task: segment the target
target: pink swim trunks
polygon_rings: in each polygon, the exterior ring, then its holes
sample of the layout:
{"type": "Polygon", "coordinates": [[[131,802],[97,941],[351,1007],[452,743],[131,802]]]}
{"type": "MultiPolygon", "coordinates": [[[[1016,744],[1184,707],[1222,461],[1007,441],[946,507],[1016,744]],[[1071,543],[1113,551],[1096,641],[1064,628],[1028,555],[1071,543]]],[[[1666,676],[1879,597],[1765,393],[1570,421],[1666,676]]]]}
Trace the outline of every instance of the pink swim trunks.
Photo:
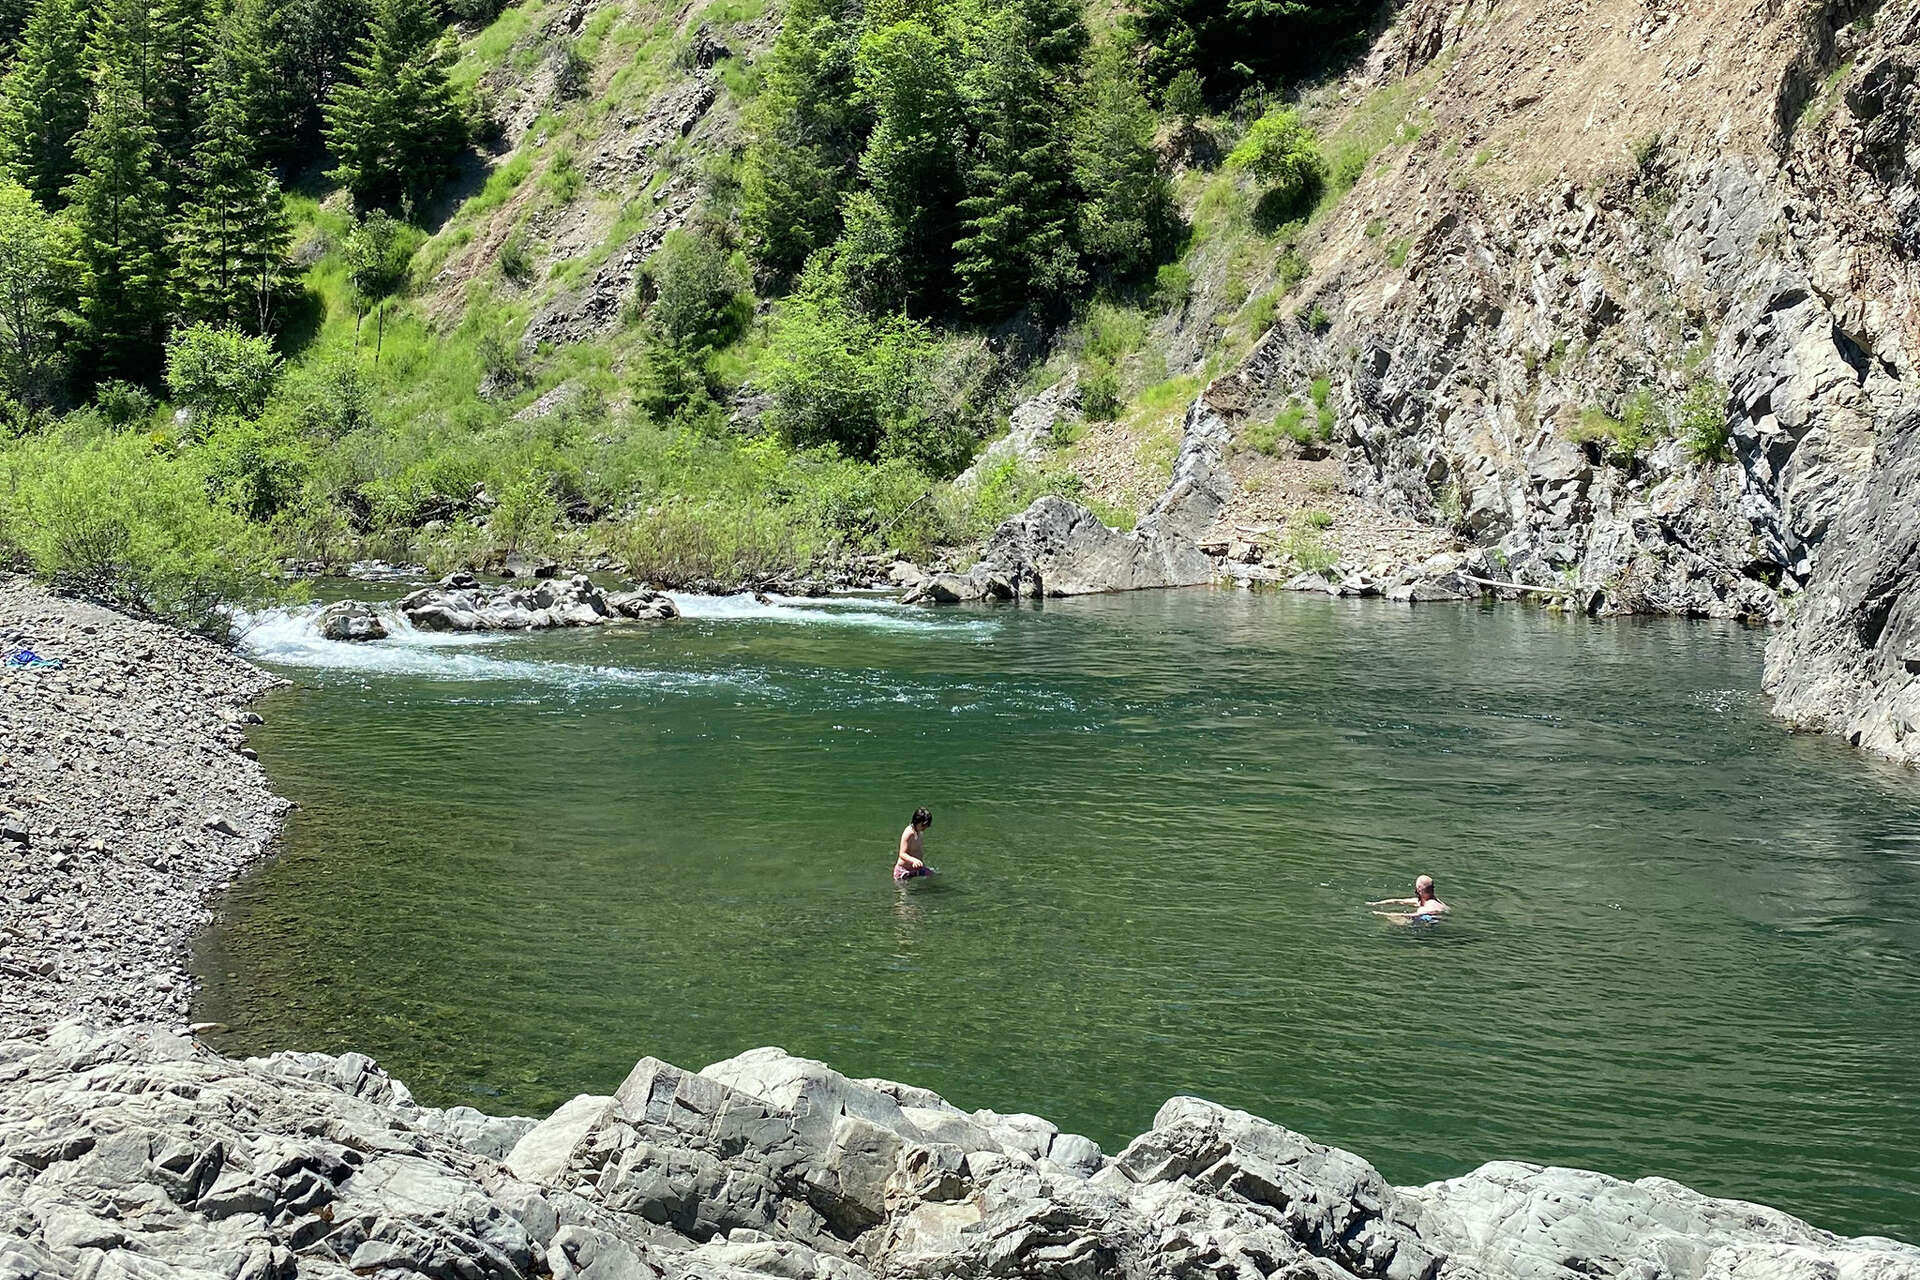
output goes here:
{"type": "Polygon", "coordinates": [[[907,868],[903,864],[896,862],[893,868],[892,874],[895,881],[900,882],[908,879],[931,874],[931,869],[926,867],[914,869],[907,868]]]}

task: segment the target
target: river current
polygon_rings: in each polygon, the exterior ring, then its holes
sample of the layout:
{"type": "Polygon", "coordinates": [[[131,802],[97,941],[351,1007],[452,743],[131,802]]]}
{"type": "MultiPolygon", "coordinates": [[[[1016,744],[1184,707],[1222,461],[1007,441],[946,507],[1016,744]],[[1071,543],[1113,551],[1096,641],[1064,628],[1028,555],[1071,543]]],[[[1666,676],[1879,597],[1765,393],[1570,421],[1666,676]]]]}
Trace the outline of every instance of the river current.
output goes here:
{"type": "Polygon", "coordinates": [[[1768,1202],[1836,1230],[1920,1238],[1920,780],[1769,720],[1758,685],[1764,634],[1712,622],[1570,619],[1523,607],[1417,606],[1199,589],[940,612],[881,600],[686,599],[678,623],[480,639],[402,635],[363,647],[321,641],[304,612],[262,618],[243,647],[295,684],[266,700],[252,740],[279,790],[298,802],[279,857],[237,885],[199,952],[200,1017],[228,1024],[224,1050],[365,1050],[431,1103],[540,1114],[576,1092],[609,1092],[640,1055],[694,1067],[763,1044],[936,1090],[961,1106],[1036,1112],[1117,1150],[1171,1094],[1197,1093],[1355,1150],[1399,1183],[1456,1175],[1495,1157],[1673,1177],[1707,1192],[1768,1202]],[[1402,893],[1429,871],[1456,916],[1412,930],[1370,916],[1364,900],[1402,893]],[[937,878],[900,887],[887,875],[900,827],[924,803],[937,878]]]}

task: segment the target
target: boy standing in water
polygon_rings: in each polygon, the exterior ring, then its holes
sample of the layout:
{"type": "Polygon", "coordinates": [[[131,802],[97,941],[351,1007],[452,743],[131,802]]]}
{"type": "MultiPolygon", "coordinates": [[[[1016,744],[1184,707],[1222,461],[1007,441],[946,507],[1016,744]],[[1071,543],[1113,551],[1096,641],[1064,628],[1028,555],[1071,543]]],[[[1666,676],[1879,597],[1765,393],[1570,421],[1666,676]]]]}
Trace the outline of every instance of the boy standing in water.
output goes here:
{"type": "Polygon", "coordinates": [[[932,875],[932,869],[922,859],[923,846],[921,833],[931,826],[932,816],[928,808],[922,807],[915,810],[910,823],[901,834],[896,862],[891,873],[897,883],[911,878],[932,875]]]}

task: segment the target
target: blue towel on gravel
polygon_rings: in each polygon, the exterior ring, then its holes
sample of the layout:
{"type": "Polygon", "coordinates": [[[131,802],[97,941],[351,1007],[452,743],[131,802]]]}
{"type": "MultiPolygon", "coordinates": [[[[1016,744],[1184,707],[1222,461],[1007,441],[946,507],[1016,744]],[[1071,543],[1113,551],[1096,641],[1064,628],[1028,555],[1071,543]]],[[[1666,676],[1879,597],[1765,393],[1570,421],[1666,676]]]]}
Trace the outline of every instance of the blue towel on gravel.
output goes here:
{"type": "Polygon", "coordinates": [[[28,669],[46,667],[57,668],[63,665],[62,660],[42,657],[30,649],[22,649],[6,659],[4,666],[9,668],[28,669]]]}

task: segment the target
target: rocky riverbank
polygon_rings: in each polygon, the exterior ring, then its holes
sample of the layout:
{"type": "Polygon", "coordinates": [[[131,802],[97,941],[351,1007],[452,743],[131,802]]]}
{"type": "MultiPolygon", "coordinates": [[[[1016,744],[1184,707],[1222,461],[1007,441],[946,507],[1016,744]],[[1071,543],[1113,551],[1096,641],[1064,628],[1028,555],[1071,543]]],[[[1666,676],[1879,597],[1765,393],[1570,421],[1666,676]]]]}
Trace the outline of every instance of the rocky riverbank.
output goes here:
{"type": "Polygon", "coordinates": [[[1396,1189],[1363,1159],[1238,1111],[1184,1096],[1162,1106],[1152,1129],[1114,1155],[1035,1116],[964,1110],[912,1085],[853,1078],[767,1048],[690,1072],[643,1058],[612,1096],[579,1096],[542,1122],[423,1108],[365,1057],[286,1053],[236,1062],[161,1030],[94,1031],[72,1023],[42,1038],[0,1045],[0,1276],[252,1280],[359,1276],[584,1280],[926,1277],[1190,1278],[1624,1280],[1909,1280],[1920,1275],[1920,1250],[1885,1239],[1843,1239],[1761,1206],[1705,1197],[1664,1179],[1623,1180],[1501,1161],[1451,1181],[1396,1189]]]}
{"type": "Polygon", "coordinates": [[[184,1024],[191,987],[183,962],[189,938],[210,919],[210,904],[238,873],[265,855],[289,806],[274,794],[244,741],[245,706],[277,681],[216,644],[45,591],[18,578],[0,580],[0,748],[0,1032],[17,1035],[76,1014],[102,1024],[136,1021],[184,1024]],[[24,650],[44,660],[35,666],[10,663],[24,650]]]}
{"type": "Polygon", "coordinates": [[[275,681],[220,647],[11,581],[0,583],[0,657],[31,649],[46,664],[0,668],[6,896],[0,915],[0,1279],[288,1280],[292,1277],[585,1278],[1152,1277],[1426,1280],[1485,1277],[1716,1280],[1920,1280],[1920,1249],[1883,1239],[1842,1239],[1768,1208],[1704,1197],[1675,1184],[1500,1162],[1448,1182],[1396,1189],[1364,1160],[1246,1114],[1187,1097],[1168,1101],[1148,1131],[1114,1155],[1035,1116],[964,1110],[912,1085],[851,1078],[767,1048],[692,1073],[645,1058],[612,1096],[577,1098],[544,1120],[422,1107],[364,1056],[287,1053],[239,1062],[219,1056],[187,1035],[184,948],[220,889],[268,848],[285,811],[243,743],[244,704],[275,681]]]}

